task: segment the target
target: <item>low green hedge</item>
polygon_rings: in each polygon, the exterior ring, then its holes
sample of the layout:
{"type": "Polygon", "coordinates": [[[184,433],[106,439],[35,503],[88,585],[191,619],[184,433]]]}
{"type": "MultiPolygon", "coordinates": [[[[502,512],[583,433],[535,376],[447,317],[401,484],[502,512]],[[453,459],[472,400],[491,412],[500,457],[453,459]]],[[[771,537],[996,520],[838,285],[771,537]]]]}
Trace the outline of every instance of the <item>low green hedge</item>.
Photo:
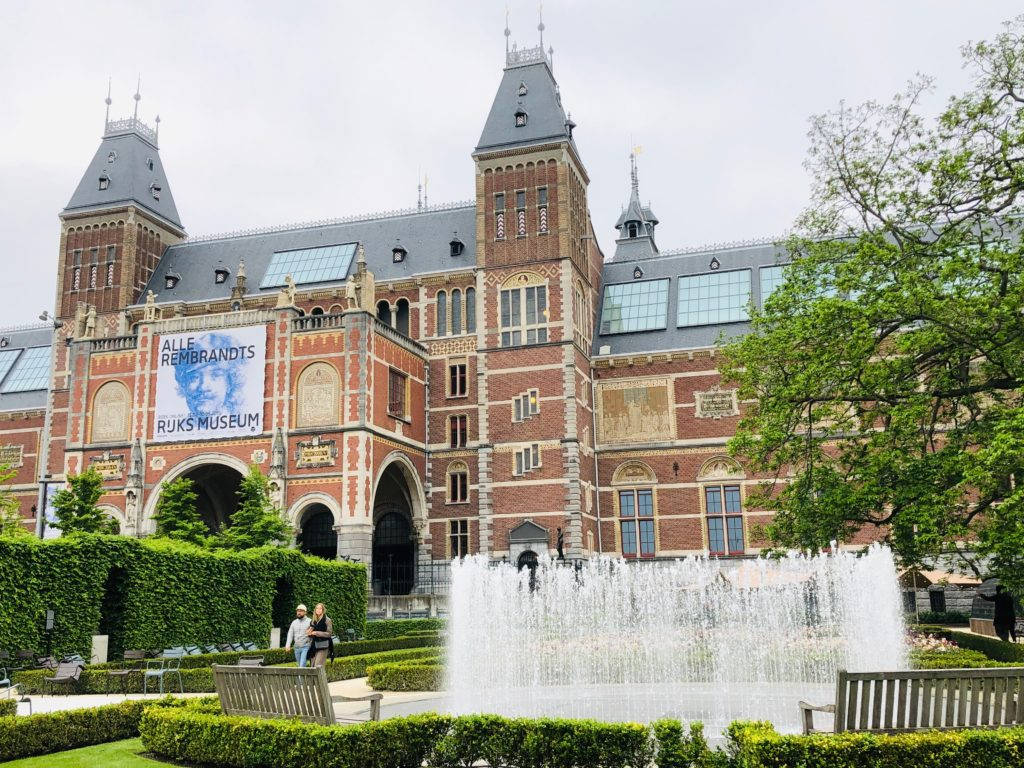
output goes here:
{"type": "Polygon", "coordinates": [[[969,625],[969,615],[963,612],[947,611],[923,611],[916,615],[916,619],[919,623],[928,624],[950,626],[965,626],[969,625]]]}
{"type": "Polygon", "coordinates": [[[689,734],[684,736],[682,724],[677,720],[663,719],[652,722],[651,727],[656,744],[655,764],[660,768],[727,768],[731,765],[728,757],[720,751],[711,751],[703,734],[703,724],[698,722],[689,723],[689,734]]]}
{"type": "MultiPolygon", "coordinates": [[[[427,646],[339,657],[324,666],[329,682],[366,676],[368,666],[407,659],[433,658],[437,656],[437,648],[427,646]]],[[[106,669],[87,669],[82,672],[79,682],[71,687],[64,685],[57,687],[58,692],[91,693],[124,692],[131,693],[141,693],[143,689],[143,676],[141,671],[134,671],[125,679],[111,677],[106,669]]],[[[208,666],[204,668],[182,669],[181,674],[184,691],[190,693],[214,691],[212,668],[208,666]]],[[[20,690],[27,694],[39,694],[49,690],[49,686],[44,687],[43,679],[53,674],[45,669],[16,672],[12,681],[22,686],[20,690]]],[[[180,692],[178,678],[175,674],[165,676],[164,689],[168,692],[180,692]]],[[[152,678],[147,689],[151,692],[158,691],[159,681],[152,678]]]]}
{"type": "Polygon", "coordinates": [[[4,698],[0,699],[0,718],[15,715],[17,712],[17,699],[12,697],[10,698],[4,698]]]}
{"type": "Polygon", "coordinates": [[[407,636],[412,632],[425,630],[440,631],[444,629],[446,623],[444,619],[428,618],[420,619],[393,619],[371,620],[365,623],[363,635],[367,640],[403,636],[407,636]]]}
{"type": "Polygon", "coordinates": [[[391,662],[370,666],[367,671],[368,683],[371,688],[380,691],[437,691],[444,689],[444,667],[437,663],[413,663],[391,662]]]}
{"type": "MultiPolygon", "coordinates": [[[[521,768],[645,768],[653,757],[655,745],[647,726],[628,723],[603,723],[589,720],[513,719],[482,715],[455,718],[432,713],[341,728],[306,724],[290,721],[229,717],[191,712],[186,709],[153,708],[145,712],[139,729],[144,746],[161,757],[207,766],[249,768],[314,765],[318,768],[420,768],[424,761],[435,768],[463,768],[484,759],[491,766],[517,766],[521,768]]],[[[684,768],[686,762],[674,762],[672,768],[684,768]]]]}
{"type": "Polygon", "coordinates": [[[1024,644],[1019,644],[1003,641],[997,638],[965,632],[941,628],[939,632],[933,633],[947,638],[962,648],[979,651],[992,660],[1019,665],[1024,664],[1024,644]]]}
{"type": "Polygon", "coordinates": [[[736,722],[729,727],[728,735],[735,768],[1019,768],[1024,762],[1024,728],[981,729],[960,731],[933,731],[889,735],[850,733],[803,736],[780,736],[768,722],[736,722]]]}
{"type": "Polygon", "coordinates": [[[948,651],[936,651],[914,650],[910,653],[911,666],[916,669],[938,669],[979,668],[1008,666],[1004,663],[991,660],[981,652],[962,648],[948,651]]]}
{"type": "Polygon", "coordinates": [[[146,708],[183,708],[187,706],[191,712],[219,712],[218,700],[206,698],[186,701],[169,697],[158,701],[127,701],[113,705],[17,717],[13,716],[0,717],[0,762],[72,749],[96,744],[133,738],[139,735],[139,723],[146,708]]]}

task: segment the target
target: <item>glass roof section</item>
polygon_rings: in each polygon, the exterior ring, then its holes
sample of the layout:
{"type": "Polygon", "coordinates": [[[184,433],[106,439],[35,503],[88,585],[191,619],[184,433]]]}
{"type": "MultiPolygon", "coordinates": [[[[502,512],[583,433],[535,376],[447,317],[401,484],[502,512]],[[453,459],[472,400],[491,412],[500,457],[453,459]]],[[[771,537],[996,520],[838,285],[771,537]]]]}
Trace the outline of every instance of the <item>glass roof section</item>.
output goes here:
{"type": "Polygon", "coordinates": [[[22,350],[20,349],[10,349],[0,351],[0,382],[7,374],[22,350]]]}
{"type": "Polygon", "coordinates": [[[749,269],[679,277],[677,323],[679,327],[704,325],[743,321],[749,318],[748,308],[751,291],[749,269]]]}
{"type": "Polygon", "coordinates": [[[600,334],[628,333],[666,328],[669,279],[660,279],[608,285],[605,287],[600,324],[600,334]]]}
{"type": "Polygon", "coordinates": [[[51,347],[32,347],[24,350],[11,371],[3,382],[0,392],[5,393],[22,392],[48,389],[51,347]]]}
{"type": "Polygon", "coordinates": [[[296,284],[301,284],[345,281],[356,247],[356,243],[347,243],[312,248],[284,251],[274,253],[260,284],[260,288],[271,288],[285,285],[285,277],[290,275],[296,284]]]}

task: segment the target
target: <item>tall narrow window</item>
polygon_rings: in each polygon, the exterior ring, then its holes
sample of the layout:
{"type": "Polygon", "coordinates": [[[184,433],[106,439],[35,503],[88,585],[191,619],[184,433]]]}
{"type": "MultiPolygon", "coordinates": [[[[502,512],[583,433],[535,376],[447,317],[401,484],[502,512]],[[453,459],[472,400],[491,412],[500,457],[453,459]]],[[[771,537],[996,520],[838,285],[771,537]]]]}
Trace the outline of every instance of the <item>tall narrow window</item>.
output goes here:
{"type": "Polygon", "coordinates": [[[394,369],[389,369],[388,392],[388,413],[395,417],[403,419],[407,417],[407,385],[408,381],[407,376],[403,373],[394,369]]]}
{"type": "Polygon", "coordinates": [[[451,296],[451,321],[453,335],[460,335],[462,332],[462,295],[460,289],[453,289],[451,296]]]}
{"type": "Polygon", "coordinates": [[[468,520],[451,520],[449,523],[449,554],[451,558],[455,559],[464,557],[469,554],[469,539],[468,520]]]}
{"type": "Polygon", "coordinates": [[[407,336],[409,335],[409,304],[408,300],[404,298],[400,298],[397,302],[396,307],[396,330],[407,336]]]}
{"type": "Polygon", "coordinates": [[[108,262],[106,269],[106,287],[112,287],[114,280],[114,262],[108,262]]]}
{"type": "Polygon", "coordinates": [[[713,555],[738,555],[744,553],[744,539],[740,485],[711,485],[704,488],[708,530],[708,552],[713,555]]]}
{"type": "Polygon", "coordinates": [[[505,239],[505,196],[502,192],[495,196],[495,239],[500,240],[505,239]]]}
{"type": "Polygon", "coordinates": [[[546,286],[540,285],[503,290],[500,297],[501,325],[501,346],[517,346],[524,343],[529,344],[543,343],[548,340],[547,327],[548,316],[546,286]]]}
{"type": "Polygon", "coordinates": [[[471,287],[466,289],[465,301],[466,303],[466,329],[468,333],[475,333],[476,310],[475,305],[475,289],[471,287]]]}
{"type": "Polygon", "coordinates": [[[390,305],[388,301],[384,300],[377,303],[376,313],[377,319],[388,326],[392,326],[392,314],[390,305]]]}
{"type": "Polygon", "coordinates": [[[548,192],[547,187],[541,187],[537,189],[538,211],[538,230],[540,234],[545,234],[548,230],[547,213],[548,215],[548,192]]]}
{"type": "Polygon", "coordinates": [[[89,288],[94,290],[97,286],[98,267],[95,263],[90,266],[89,281],[89,288]]]}
{"type": "Polygon", "coordinates": [[[459,361],[453,361],[449,363],[449,378],[448,397],[462,397],[467,395],[467,364],[465,360],[459,361]]]}
{"type": "Polygon", "coordinates": [[[81,267],[76,265],[73,269],[72,280],[72,290],[76,291],[80,289],[81,285],[81,267]]]}
{"type": "Polygon", "coordinates": [[[436,325],[437,327],[436,336],[444,336],[447,332],[447,295],[445,291],[439,291],[437,295],[436,304],[436,325]]]}
{"type": "Polygon", "coordinates": [[[652,489],[619,490],[619,519],[622,553],[625,558],[653,557],[655,553],[654,510],[652,489]]]}
{"type": "Polygon", "coordinates": [[[463,461],[457,461],[450,464],[447,471],[447,503],[463,503],[468,501],[468,467],[463,461]]]}
{"type": "Polygon", "coordinates": [[[467,415],[455,415],[449,417],[450,448],[462,448],[466,446],[467,442],[467,415]]]}
{"type": "Polygon", "coordinates": [[[525,209],[526,203],[526,198],[525,191],[516,191],[516,211],[517,233],[517,237],[522,237],[526,236],[526,213],[525,209]]]}

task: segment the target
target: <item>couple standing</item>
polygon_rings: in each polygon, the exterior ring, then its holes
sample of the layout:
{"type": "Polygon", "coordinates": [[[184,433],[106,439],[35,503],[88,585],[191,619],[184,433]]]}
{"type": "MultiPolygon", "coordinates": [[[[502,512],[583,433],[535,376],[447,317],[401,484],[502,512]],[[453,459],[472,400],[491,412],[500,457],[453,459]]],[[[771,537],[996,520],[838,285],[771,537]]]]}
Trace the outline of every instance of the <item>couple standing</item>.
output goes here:
{"type": "Polygon", "coordinates": [[[333,659],[333,622],[326,614],[324,603],[318,603],[315,607],[311,618],[306,616],[307,610],[305,604],[299,604],[296,609],[296,619],[290,624],[285,643],[285,650],[294,649],[295,658],[298,667],[305,667],[310,648],[314,653],[310,666],[323,667],[329,652],[333,659]]]}

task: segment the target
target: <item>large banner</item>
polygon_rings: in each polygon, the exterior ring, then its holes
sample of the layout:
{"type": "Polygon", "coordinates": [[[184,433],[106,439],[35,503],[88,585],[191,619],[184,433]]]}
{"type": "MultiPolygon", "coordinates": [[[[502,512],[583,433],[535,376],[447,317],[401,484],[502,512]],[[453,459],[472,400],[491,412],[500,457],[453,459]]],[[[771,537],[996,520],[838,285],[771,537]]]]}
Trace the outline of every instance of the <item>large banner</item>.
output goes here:
{"type": "Polygon", "coordinates": [[[245,436],[261,433],[264,403],[266,325],[160,336],[158,345],[155,413],[153,442],[162,442],[245,436]]]}

